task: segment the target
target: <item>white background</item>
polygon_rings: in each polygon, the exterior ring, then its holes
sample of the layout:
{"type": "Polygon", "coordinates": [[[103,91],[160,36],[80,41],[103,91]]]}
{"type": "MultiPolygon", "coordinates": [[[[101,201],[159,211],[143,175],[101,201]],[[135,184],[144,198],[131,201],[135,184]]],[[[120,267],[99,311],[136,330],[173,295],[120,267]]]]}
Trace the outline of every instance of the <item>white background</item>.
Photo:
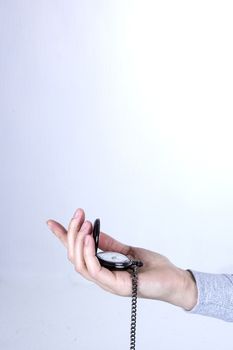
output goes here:
{"type": "MultiPolygon", "coordinates": [[[[0,348],[4,350],[33,349],[128,349],[129,342],[130,299],[109,294],[76,273],[67,258],[65,249],[46,226],[46,219],[55,219],[67,227],[75,209],[79,207],[84,208],[87,220],[101,219],[101,229],[122,242],[151,249],[165,255],[178,267],[213,273],[233,273],[232,251],[233,247],[233,162],[232,158],[233,144],[232,132],[233,54],[232,42],[233,30],[233,11],[231,1],[60,1],[8,1],[0,0],[0,93],[1,205],[0,284],[0,348]]],[[[232,324],[204,316],[188,314],[177,307],[157,301],[139,299],[138,304],[137,349],[232,349],[232,324]]]]}

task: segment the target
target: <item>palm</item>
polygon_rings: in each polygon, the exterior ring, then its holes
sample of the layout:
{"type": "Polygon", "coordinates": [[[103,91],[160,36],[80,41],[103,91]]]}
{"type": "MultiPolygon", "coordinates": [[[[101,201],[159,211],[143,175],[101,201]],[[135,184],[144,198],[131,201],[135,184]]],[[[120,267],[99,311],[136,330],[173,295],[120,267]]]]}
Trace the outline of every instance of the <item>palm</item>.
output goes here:
{"type": "MultiPolygon", "coordinates": [[[[169,294],[173,284],[176,283],[176,279],[174,277],[174,272],[178,274],[178,269],[164,256],[154,252],[142,248],[132,247],[128,256],[134,259],[138,259],[143,261],[143,266],[139,270],[138,276],[139,280],[138,296],[140,297],[152,299],[154,298],[158,299],[163,300],[166,293],[165,290],[169,294]]],[[[129,273],[124,271],[113,271],[116,279],[115,290],[116,294],[127,296],[131,295],[131,278],[129,273]]]]}

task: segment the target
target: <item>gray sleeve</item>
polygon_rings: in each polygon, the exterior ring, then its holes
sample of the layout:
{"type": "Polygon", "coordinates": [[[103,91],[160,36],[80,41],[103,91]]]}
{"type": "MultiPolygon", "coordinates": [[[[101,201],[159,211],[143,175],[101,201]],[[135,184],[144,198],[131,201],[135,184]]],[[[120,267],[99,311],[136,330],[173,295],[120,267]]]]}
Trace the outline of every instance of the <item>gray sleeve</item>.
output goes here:
{"type": "Polygon", "coordinates": [[[196,282],[198,293],[198,297],[196,305],[190,310],[183,310],[188,313],[199,314],[224,320],[224,321],[233,322],[233,274],[216,274],[200,272],[188,269],[189,272],[191,272],[196,282]]]}

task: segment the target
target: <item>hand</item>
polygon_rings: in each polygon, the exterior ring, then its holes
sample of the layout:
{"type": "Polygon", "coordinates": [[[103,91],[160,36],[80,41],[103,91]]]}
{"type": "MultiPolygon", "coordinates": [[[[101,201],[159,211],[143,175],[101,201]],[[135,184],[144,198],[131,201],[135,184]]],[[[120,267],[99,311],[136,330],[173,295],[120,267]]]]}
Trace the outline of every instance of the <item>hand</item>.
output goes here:
{"type": "MultiPolygon", "coordinates": [[[[104,251],[112,251],[119,252],[131,258],[143,261],[143,266],[138,271],[138,297],[164,301],[182,307],[187,310],[191,310],[197,302],[197,289],[195,281],[190,272],[179,268],[174,265],[164,256],[152,251],[123,244],[101,231],[99,239],[99,248],[104,251]]],[[[73,218],[71,219],[67,230],[59,223],[54,220],[48,220],[47,223],[52,232],[58,237],[66,248],[68,258],[74,266],[75,270],[85,278],[95,283],[108,292],[122,296],[130,296],[132,285],[130,273],[127,271],[111,271],[101,266],[95,254],[95,247],[94,240],[92,236],[93,227],[91,222],[85,219],[85,214],[82,208],[76,210],[73,218]]]]}

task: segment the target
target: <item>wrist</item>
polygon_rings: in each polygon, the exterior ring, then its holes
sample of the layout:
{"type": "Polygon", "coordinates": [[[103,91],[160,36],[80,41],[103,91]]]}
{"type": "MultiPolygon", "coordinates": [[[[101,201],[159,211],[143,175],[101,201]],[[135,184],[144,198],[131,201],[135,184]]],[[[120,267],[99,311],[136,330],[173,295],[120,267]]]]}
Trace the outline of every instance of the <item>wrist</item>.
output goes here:
{"type": "Polygon", "coordinates": [[[187,311],[191,310],[196,304],[197,303],[198,293],[196,282],[192,274],[187,270],[185,270],[178,268],[176,270],[176,276],[175,280],[176,280],[175,284],[173,285],[172,292],[168,301],[170,303],[177,306],[181,307],[187,311]]]}
{"type": "Polygon", "coordinates": [[[197,303],[198,296],[198,292],[196,282],[194,277],[192,273],[188,270],[183,270],[184,281],[183,282],[183,293],[182,291],[183,298],[182,302],[180,306],[186,310],[186,311],[190,311],[197,303]]]}

